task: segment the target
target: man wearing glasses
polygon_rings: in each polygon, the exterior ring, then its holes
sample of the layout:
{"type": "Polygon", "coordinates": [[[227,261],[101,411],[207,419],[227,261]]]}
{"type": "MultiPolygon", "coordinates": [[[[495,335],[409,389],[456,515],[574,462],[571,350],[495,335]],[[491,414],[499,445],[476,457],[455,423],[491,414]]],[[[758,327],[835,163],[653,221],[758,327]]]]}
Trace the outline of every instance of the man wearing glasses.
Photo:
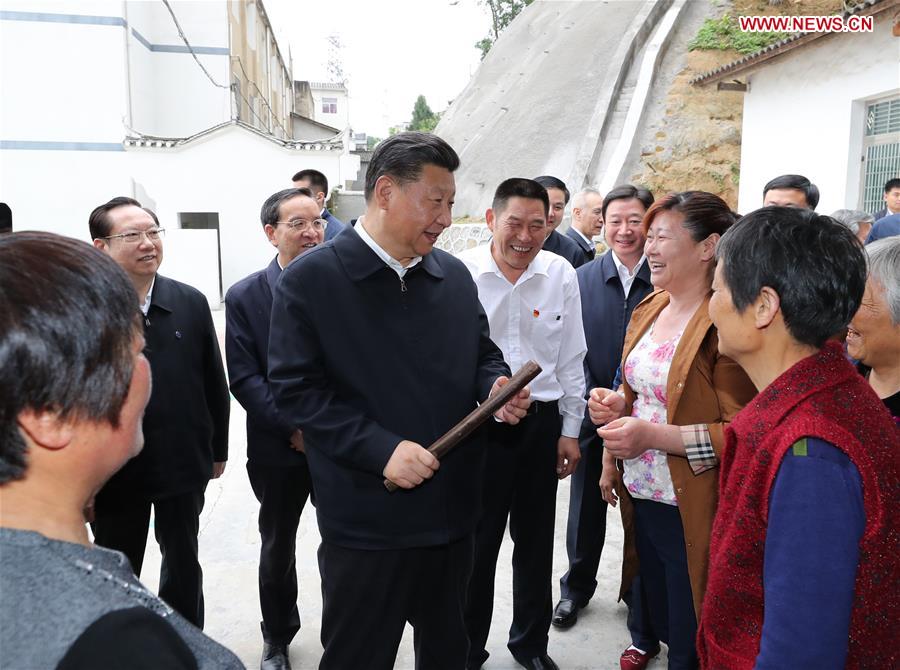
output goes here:
{"type": "Polygon", "coordinates": [[[258,579],[264,645],[261,664],[262,670],[290,670],[288,646],[300,628],[300,617],[297,603],[298,589],[295,556],[295,541],[301,514],[311,490],[310,475],[303,449],[303,435],[276,408],[268,380],[268,343],[273,291],[283,269],[295,258],[323,242],[327,222],[319,217],[320,208],[312,192],[305,188],[290,188],[275,193],[264,202],[260,215],[264,232],[277,253],[267,267],[250,275],[233,285],[226,294],[226,330],[225,347],[231,391],[247,412],[247,468],[252,489],[260,504],[258,521],[261,543],[258,579]]]}
{"type": "Polygon", "coordinates": [[[204,618],[202,572],[198,559],[199,518],[208,481],[223,474],[227,453],[230,400],[213,321],[206,298],[197,289],[157,274],[163,255],[163,230],[154,214],[132,198],[118,197],[94,209],[88,220],[94,246],[113,258],[132,280],[144,318],[145,355],[152,367],[152,393],[142,422],[146,448],[112,477],[96,496],[93,527],[96,544],[124,552],[139,577],[148,533],[151,505],[155,513],[154,531],[162,553],[159,596],[192,623],[202,629],[204,618]]]}

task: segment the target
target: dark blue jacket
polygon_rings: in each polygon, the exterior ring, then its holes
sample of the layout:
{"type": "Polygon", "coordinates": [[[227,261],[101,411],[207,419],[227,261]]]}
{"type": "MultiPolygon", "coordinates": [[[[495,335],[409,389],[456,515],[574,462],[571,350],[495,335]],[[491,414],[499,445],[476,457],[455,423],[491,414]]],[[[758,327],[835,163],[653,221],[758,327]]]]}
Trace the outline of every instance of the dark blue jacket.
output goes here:
{"type": "Polygon", "coordinates": [[[203,491],[211,476],[213,463],[227,460],[230,399],[217,338],[207,300],[201,292],[188,285],[157,274],[145,323],[145,355],[151,366],[152,391],[142,424],[145,442],[143,450],[108,481],[101,494],[108,499],[122,497],[154,500],[189,492],[203,491]]]}
{"type": "Polygon", "coordinates": [[[553,230],[544,242],[543,249],[556,254],[566,259],[574,268],[578,268],[586,262],[585,255],[579,246],[569,238],[561,234],[557,231],[553,230]]]}
{"type": "Polygon", "coordinates": [[[302,429],[317,502],[319,529],[324,540],[346,547],[364,549],[397,549],[448,544],[473,532],[479,516],[483,491],[484,445],[479,431],[446,456],[434,478],[413,490],[388,493],[383,485],[383,470],[399,442],[408,439],[427,447],[484,400],[497,376],[510,374],[500,351],[489,337],[488,323],[469,272],[461,262],[439,249],[431,252],[401,280],[349,226],[337,238],[298,257],[282,274],[274,293],[269,349],[269,379],[278,409],[289,423],[302,429]]]}
{"type": "Polygon", "coordinates": [[[877,220],[871,229],[865,241],[865,245],[883,238],[900,235],[900,214],[894,214],[877,220]]]}
{"type": "Polygon", "coordinates": [[[324,240],[327,241],[333,238],[344,229],[346,225],[338,219],[325,208],[323,217],[328,223],[325,230],[324,240]]]}
{"type": "Polygon", "coordinates": [[[246,411],[247,457],[254,462],[267,465],[303,465],[306,461],[304,455],[291,448],[289,442],[293,429],[277,410],[268,379],[268,343],[273,291],[281,271],[276,257],[266,268],[252,274],[233,285],[226,294],[226,325],[225,348],[230,388],[234,396],[246,411]]]}
{"type": "MultiPolygon", "coordinates": [[[[587,393],[594,387],[612,388],[616,373],[621,361],[625,333],[633,310],[652,290],[648,262],[644,262],[639,270],[626,300],[611,251],[607,251],[604,255],[578,268],[577,273],[582,304],[582,318],[588,350],[584,360],[586,388],[587,393]]],[[[586,414],[583,433],[595,430],[586,414]]]]}
{"type": "Polygon", "coordinates": [[[574,228],[570,227],[566,231],[565,235],[577,244],[584,257],[583,263],[587,263],[595,259],[596,253],[596,247],[592,244],[588,244],[580,234],[574,228]]]}

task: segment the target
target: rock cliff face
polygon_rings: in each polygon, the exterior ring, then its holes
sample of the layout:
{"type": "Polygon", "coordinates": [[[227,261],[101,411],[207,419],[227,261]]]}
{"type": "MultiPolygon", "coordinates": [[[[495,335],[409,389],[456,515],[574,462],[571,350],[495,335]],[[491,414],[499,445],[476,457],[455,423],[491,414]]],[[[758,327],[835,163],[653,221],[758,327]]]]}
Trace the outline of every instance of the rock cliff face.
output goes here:
{"type": "Polygon", "coordinates": [[[449,142],[459,153],[463,163],[457,175],[456,215],[483,215],[498,183],[508,177],[553,174],[570,183],[599,102],[609,98],[608,72],[621,64],[620,44],[634,29],[634,19],[656,2],[595,2],[538,0],[524,10],[501,36],[465,89],[445,113],[435,132],[449,142]]]}

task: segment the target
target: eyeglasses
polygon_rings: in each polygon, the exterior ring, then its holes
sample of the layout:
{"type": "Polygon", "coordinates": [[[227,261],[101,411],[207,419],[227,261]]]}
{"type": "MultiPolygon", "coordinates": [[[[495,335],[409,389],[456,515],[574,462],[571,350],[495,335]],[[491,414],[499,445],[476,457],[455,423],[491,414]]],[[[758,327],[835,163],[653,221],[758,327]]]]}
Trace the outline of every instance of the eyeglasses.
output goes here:
{"type": "Polygon", "coordinates": [[[131,231],[115,235],[97,238],[104,240],[119,240],[124,244],[130,246],[135,246],[139,244],[145,236],[152,243],[157,241],[164,237],[165,228],[158,228],[145,231],[131,231]]]}
{"type": "Polygon", "coordinates": [[[327,221],[320,218],[311,221],[300,219],[294,219],[287,221],[277,221],[275,225],[284,224],[293,230],[300,230],[301,232],[311,227],[316,232],[324,231],[327,225],[327,221]]]}

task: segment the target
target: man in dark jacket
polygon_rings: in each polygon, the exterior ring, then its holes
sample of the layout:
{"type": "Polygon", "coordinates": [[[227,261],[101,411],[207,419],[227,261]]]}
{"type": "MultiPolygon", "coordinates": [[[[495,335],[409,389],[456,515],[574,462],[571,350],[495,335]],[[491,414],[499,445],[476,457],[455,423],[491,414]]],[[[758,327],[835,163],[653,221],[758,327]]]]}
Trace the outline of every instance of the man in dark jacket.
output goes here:
{"type": "Polygon", "coordinates": [[[547,190],[550,201],[550,207],[548,217],[548,225],[550,230],[542,249],[564,257],[575,269],[585,263],[586,259],[584,254],[576,242],[557,231],[557,227],[561,224],[564,216],[565,206],[569,203],[570,194],[564,182],[556,177],[546,175],[533,178],[547,190]]]}
{"type": "Polygon", "coordinates": [[[259,591],[264,645],[261,670],[290,670],[288,646],[300,627],[295,544],[300,517],[311,490],[309,471],[304,454],[302,432],[286,421],[276,408],[268,380],[268,343],[273,291],[281,272],[297,256],[322,243],[325,229],[319,217],[319,206],[308,189],[285,189],[270,196],[263,205],[260,214],[264,232],[278,253],[266,268],[252,274],[233,285],[226,294],[226,355],[231,391],[247,412],[247,468],[252,488],[260,506],[258,525],[261,537],[259,576],[259,591]]]}
{"type": "Polygon", "coordinates": [[[566,232],[566,236],[576,242],[585,257],[585,263],[593,261],[597,254],[597,248],[593,241],[594,237],[601,234],[603,223],[602,213],[603,197],[598,191],[592,188],[587,188],[575,194],[573,201],[571,226],[566,232]]]}
{"type": "MultiPolygon", "coordinates": [[[[269,377],[277,407],[289,424],[301,428],[316,497],[317,515],[322,542],[318,553],[323,595],[322,641],[325,649],[319,668],[392,669],[406,622],[414,626],[417,667],[458,669],[465,665],[468,645],[462,612],[473,558],[473,535],[480,511],[484,464],[482,434],[475,432],[440,462],[425,449],[504,383],[509,371],[491,338],[475,285],[463,263],[432,246],[450,222],[458,155],[435,135],[414,132],[395,135],[377,146],[366,175],[366,213],[352,228],[293,262],[282,274],[273,299],[269,352],[269,377]],[[389,494],[382,481],[387,477],[405,490],[389,494]]],[[[526,413],[529,403],[526,389],[494,416],[514,424],[526,413]]]]}
{"type": "Polygon", "coordinates": [[[97,495],[93,528],[96,544],[124,552],[136,574],[140,576],[152,504],[155,516],[154,531],[162,553],[159,595],[187,619],[202,629],[204,618],[201,568],[198,559],[199,517],[203,507],[205,489],[210,478],[217,478],[224,472],[228,444],[229,396],[217,338],[206,298],[194,288],[156,273],[163,258],[162,232],[155,215],[133,199],[118,197],[96,208],[90,215],[89,226],[94,246],[110,255],[132,280],[144,317],[145,354],[152,369],[152,393],[143,421],[145,449],[113,477],[97,495]]]}
{"type": "Polygon", "coordinates": [[[328,197],[328,181],[326,176],[320,171],[313,169],[307,169],[297,172],[292,178],[294,188],[305,188],[311,191],[320,209],[320,217],[328,223],[325,232],[325,241],[330,240],[343,230],[346,225],[336,217],[327,209],[326,204],[328,197]]]}

